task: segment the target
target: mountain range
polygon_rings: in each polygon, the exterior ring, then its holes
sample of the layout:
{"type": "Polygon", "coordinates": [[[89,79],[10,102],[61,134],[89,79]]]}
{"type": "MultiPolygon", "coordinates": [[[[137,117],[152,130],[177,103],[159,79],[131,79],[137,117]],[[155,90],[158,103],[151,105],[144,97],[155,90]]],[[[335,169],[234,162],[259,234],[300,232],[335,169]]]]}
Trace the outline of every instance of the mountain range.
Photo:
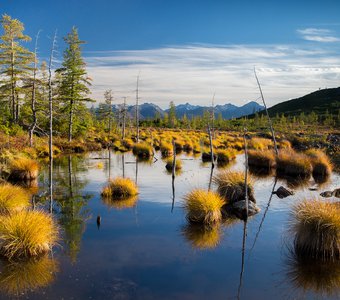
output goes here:
{"type": "MultiPolygon", "coordinates": [[[[216,119],[220,113],[224,119],[229,119],[236,118],[255,113],[264,109],[264,107],[253,101],[239,107],[229,103],[222,105],[215,105],[214,112],[216,119]]],[[[202,116],[205,111],[211,111],[211,107],[194,105],[187,103],[176,106],[176,118],[182,118],[185,114],[189,119],[198,116],[202,116]]],[[[169,113],[169,109],[163,110],[158,106],[152,103],[144,103],[139,106],[139,117],[141,120],[156,117],[157,115],[163,117],[165,113],[169,113]]],[[[135,105],[127,106],[127,113],[129,117],[134,117],[135,113],[135,105]]],[[[113,105],[113,110],[117,111],[119,106],[113,105]]]]}

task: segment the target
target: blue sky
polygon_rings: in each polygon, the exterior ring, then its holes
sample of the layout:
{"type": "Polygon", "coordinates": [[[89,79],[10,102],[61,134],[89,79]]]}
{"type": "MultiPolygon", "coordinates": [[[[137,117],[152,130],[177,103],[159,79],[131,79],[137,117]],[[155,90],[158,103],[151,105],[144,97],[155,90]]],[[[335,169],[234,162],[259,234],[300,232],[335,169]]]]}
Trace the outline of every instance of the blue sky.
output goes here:
{"type": "MultiPolygon", "coordinates": [[[[93,79],[93,97],[100,100],[105,89],[111,88],[116,96],[118,103],[123,96],[127,96],[133,101],[136,77],[140,71],[140,83],[142,102],[153,102],[165,108],[172,99],[177,103],[207,104],[215,91],[216,95],[215,101],[219,104],[230,102],[240,105],[248,101],[258,99],[258,93],[252,70],[256,66],[269,105],[310,92],[319,88],[339,86],[340,78],[340,1],[297,1],[229,1],[212,0],[208,1],[192,0],[173,1],[151,0],[81,0],[60,0],[56,1],[40,0],[1,0],[0,11],[20,20],[25,24],[27,34],[34,37],[38,30],[42,30],[39,42],[40,56],[45,57],[50,48],[50,37],[57,28],[59,37],[59,60],[61,60],[64,47],[61,37],[66,35],[74,24],[79,30],[80,38],[88,42],[83,48],[90,75],[93,79]]],[[[33,42],[27,46],[33,48],[33,42]]]]}

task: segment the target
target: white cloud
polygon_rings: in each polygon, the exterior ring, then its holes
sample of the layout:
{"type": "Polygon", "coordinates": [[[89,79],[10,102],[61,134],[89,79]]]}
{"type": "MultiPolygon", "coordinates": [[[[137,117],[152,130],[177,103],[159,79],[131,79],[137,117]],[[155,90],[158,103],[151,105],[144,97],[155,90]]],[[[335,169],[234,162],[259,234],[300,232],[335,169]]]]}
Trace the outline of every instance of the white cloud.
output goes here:
{"type": "Polygon", "coordinates": [[[326,29],[312,28],[306,28],[304,29],[298,29],[297,32],[301,35],[304,40],[311,41],[326,43],[340,42],[340,38],[336,37],[331,30],[326,29]]]}
{"type": "Polygon", "coordinates": [[[301,48],[288,45],[256,46],[241,45],[224,47],[220,46],[197,45],[182,47],[170,47],[146,50],[96,52],[86,57],[89,75],[94,79],[92,89],[94,98],[99,100],[103,99],[103,92],[107,89],[112,89],[119,103],[124,95],[129,97],[128,101],[132,104],[135,98],[136,78],[140,71],[140,92],[141,102],[152,102],[166,108],[171,100],[178,104],[188,102],[193,104],[208,105],[215,91],[215,104],[223,104],[229,102],[240,105],[250,100],[256,100],[259,96],[253,71],[255,65],[266,98],[269,106],[281,101],[300,96],[320,88],[338,86],[340,82],[340,58],[334,50],[322,48],[301,48]]]}

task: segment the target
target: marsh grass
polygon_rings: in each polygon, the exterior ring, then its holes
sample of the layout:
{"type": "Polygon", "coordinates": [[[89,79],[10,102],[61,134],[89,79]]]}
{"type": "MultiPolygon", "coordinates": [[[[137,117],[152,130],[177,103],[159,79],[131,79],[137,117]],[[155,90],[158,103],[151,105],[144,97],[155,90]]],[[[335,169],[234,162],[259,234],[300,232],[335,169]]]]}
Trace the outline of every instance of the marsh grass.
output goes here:
{"type": "Polygon", "coordinates": [[[208,225],[213,224],[221,220],[221,208],[226,202],[216,193],[212,191],[208,191],[201,189],[195,189],[190,192],[184,196],[185,203],[185,207],[187,214],[188,220],[192,222],[203,223],[208,225]]]}
{"type": "Polygon", "coordinates": [[[153,152],[152,146],[150,144],[144,143],[138,143],[133,146],[133,154],[139,157],[144,158],[148,158],[152,156],[153,152]]]}
{"type": "Polygon", "coordinates": [[[199,224],[191,223],[182,228],[182,234],[185,238],[191,245],[192,247],[200,250],[216,248],[220,242],[221,236],[221,229],[219,224],[215,224],[211,226],[199,224]]]}
{"type": "MultiPolygon", "coordinates": [[[[172,171],[173,165],[173,158],[169,158],[166,160],[166,164],[165,166],[168,171],[172,171]]],[[[177,171],[182,169],[182,161],[180,159],[176,159],[176,163],[175,170],[177,171]]]]}
{"type": "Polygon", "coordinates": [[[30,291],[45,287],[52,283],[59,268],[57,262],[46,255],[39,257],[34,257],[27,259],[4,262],[4,265],[0,274],[0,290],[11,296],[18,296],[30,291]]]}
{"type": "Polygon", "coordinates": [[[138,194],[138,188],[134,182],[131,179],[127,178],[117,177],[111,180],[110,179],[108,186],[104,187],[101,194],[103,198],[110,198],[114,200],[125,199],[138,194]]]}
{"type": "Polygon", "coordinates": [[[226,164],[235,159],[236,159],[236,153],[233,148],[232,150],[231,148],[229,149],[219,149],[215,151],[217,158],[217,163],[222,164],[226,164]]]}
{"type": "Polygon", "coordinates": [[[28,208],[30,206],[29,199],[29,194],[22,188],[18,186],[14,186],[10,184],[6,183],[8,184],[1,184],[0,187],[0,214],[8,214],[28,208]]]}
{"type": "Polygon", "coordinates": [[[173,147],[171,143],[165,142],[161,142],[160,146],[160,150],[163,157],[168,157],[172,155],[173,155],[173,147]]]}
{"type": "Polygon", "coordinates": [[[33,180],[37,178],[38,177],[39,165],[36,161],[25,157],[18,157],[20,158],[13,159],[10,163],[10,174],[8,180],[13,181],[24,181],[33,180]]]}
{"type": "Polygon", "coordinates": [[[282,175],[294,177],[299,177],[303,178],[310,177],[312,173],[312,166],[309,159],[306,155],[301,153],[297,153],[292,150],[288,149],[286,150],[280,150],[276,160],[276,169],[278,175],[282,175]]]}
{"type": "Polygon", "coordinates": [[[276,166],[276,161],[275,154],[273,150],[249,150],[248,153],[248,162],[249,166],[256,168],[270,169],[276,166]]]}
{"type": "Polygon", "coordinates": [[[317,180],[315,181],[321,180],[321,182],[323,178],[327,178],[331,175],[332,171],[332,165],[329,159],[325,153],[321,150],[317,149],[310,149],[306,151],[306,154],[310,159],[313,169],[312,173],[314,178],[317,180]]]}
{"type": "MultiPolygon", "coordinates": [[[[215,185],[217,185],[217,190],[221,197],[225,198],[229,203],[233,203],[241,200],[245,200],[245,176],[244,172],[236,172],[226,170],[220,172],[212,178],[215,185]]],[[[254,191],[253,186],[253,179],[248,175],[247,189],[249,200],[255,202],[255,199],[253,195],[254,191]]]]}
{"type": "Polygon", "coordinates": [[[57,227],[51,215],[44,212],[35,210],[37,211],[23,211],[10,215],[0,217],[0,250],[3,255],[8,258],[29,257],[39,255],[48,251],[56,244],[58,237],[58,232],[57,227]]]}
{"type": "Polygon", "coordinates": [[[295,236],[294,243],[294,249],[297,256],[325,260],[339,259],[340,255],[340,205],[337,203],[328,202],[317,200],[304,200],[293,207],[291,226],[291,233],[295,236]]]}

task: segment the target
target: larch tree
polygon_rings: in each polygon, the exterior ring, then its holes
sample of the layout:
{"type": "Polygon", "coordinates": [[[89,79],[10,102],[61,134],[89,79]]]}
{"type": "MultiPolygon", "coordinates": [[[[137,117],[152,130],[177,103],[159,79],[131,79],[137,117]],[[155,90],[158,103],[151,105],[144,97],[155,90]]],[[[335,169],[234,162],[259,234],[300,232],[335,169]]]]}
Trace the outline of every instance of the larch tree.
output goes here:
{"type": "Polygon", "coordinates": [[[87,110],[84,102],[93,101],[88,96],[90,92],[89,88],[91,79],[87,75],[85,63],[81,53],[81,45],[85,43],[79,39],[78,31],[74,26],[71,32],[64,39],[64,40],[68,46],[64,52],[62,67],[55,71],[61,74],[61,80],[59,92],[59,100],[61,101],[63,110],[68,116],[68,140],[71,141],[73,136],[73,132],[77,130],[77,127],[83,126],[82,119],[86,113],[87,110]]]}
{"type": "Polygon", "coordinates": [[[0,76],[0,100],[8,104],[4,112],[10,115],[12,121],[17,123],[19,119],[20,109],[20,95],[24,93],[22,85],[23,81],[29,77],[31,72],[31,65],[34,60],[34,54],[20,44],[23,42],[27,42],[31,40],[31,38],[23,33],[24,29],[23,23],[16,19],[12,19],[9,15],[4,14],[2,17],[1,22],[3,34],[0,38],[0,65],[1,69],[0,76]]]}

